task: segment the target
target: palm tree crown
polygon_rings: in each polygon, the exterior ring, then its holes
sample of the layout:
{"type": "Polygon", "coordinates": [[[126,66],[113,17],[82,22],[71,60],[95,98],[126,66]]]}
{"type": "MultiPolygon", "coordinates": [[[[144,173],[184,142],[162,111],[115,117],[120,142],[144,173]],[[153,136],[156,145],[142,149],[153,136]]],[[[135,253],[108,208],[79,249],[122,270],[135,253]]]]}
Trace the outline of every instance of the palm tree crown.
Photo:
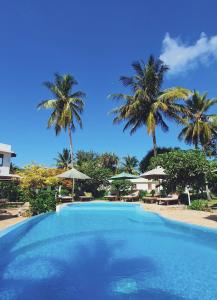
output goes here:
{"type": "Polygon", "coordinates": [[[122,165],[125,172],[126,171],[128,173],[132,174],[136,172],[136,168],[138,167],[138,163],[139,163],[136,157],[135,156],[131,156],[127,155],[126,157],[123,157],[123,161],[122,165]]]}
{"type": "Polygon", "coordinates": [[[60,168],[69,168],[71,164],[71,158],[70,151],[68,149],[64,148],[62,152],[63,153],[58,153],[58,155],[56,159],[55,157],[57,167],[60,168]]]}
{"type": "Polygon", "coordinates": [[[71,160],[73,163],[73,149],[71,131],[76,129],[75,123],[76,121],[81,128],[82,126],[81,114],[83,111],[84,103],[83,98],[84,100],[85,95],[82,91],[72,92],[73,87],[78,83],[73,76],[69,74],[63,75],[55,74],[54,82],[45,82],[44,84],[52,93],[54,97],[53,99],[44,100],[38,105],[38,109],[51,109],[52,111],[51,115],[48,121],[48,128],[54,126],[56,134],[57,136],[61,131],[61,129],[68,130],[70,141],[70,146],[71,160]]]}
{"type": "Polygon", "coordinates": [[[178,87],[172,88],[165,90],[161,90],[164,77],[169,68],[160,59],[156,59],[151,55],[146,65],[143,61],[138,61],[132,64],[132,66],[135,72],[135,75],[131,77],[122,76],[120,79],[124,86],[130,87],[132,92],[131,95],[121,94],[114,94],[110,96],[114,99],[121,99],[125,102],[121,106],[116,108],[112,111],[116,116],[113,121],[115,123],[125,122],[124,130],[130,128],[130,133],[133,134],[139,127],[146,126],[148,134],[152,136],[155,156],[157,154],[156,131],[156,127],[160,126],[163,131],[168,131],[168,126],[164,120],[164,117],[168,117],[172,119],[175,119],[181,123],[181,119],[178,114],[183,107],[175,102],[175,100],[180,99],[187,99],[190,91],[186,89],[178,87]]]}
{"type": "Polygon", "coordinates": [[[216,139],[217,135],[217,128],[216,121],[217,115],[212,115],[208,114],[208,110],[209,110],[217,103],[217,99],[207,99],[207,93],[201,94],[195,90],[191,97],[186,101],[185,114],[186,115],[184,120],[185,126],[179,135],[179,139],[184,140],[188,144],[193,144],[197,149],[200,144],[205,151],[206,146],[210,143],[212,139],[216,139]]]}

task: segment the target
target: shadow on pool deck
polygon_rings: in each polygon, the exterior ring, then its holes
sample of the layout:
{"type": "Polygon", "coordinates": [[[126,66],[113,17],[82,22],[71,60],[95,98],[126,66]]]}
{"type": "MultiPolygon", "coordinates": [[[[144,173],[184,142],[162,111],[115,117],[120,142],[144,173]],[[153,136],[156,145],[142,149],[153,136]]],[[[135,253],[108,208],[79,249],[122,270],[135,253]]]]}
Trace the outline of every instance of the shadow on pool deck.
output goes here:
{"type": "MultiPolygon", "coordinates": [[[[95,238],[91,244],[79,244],[76,248],[76,254],[72,255],[71,260],[63,261],[59,252],[59,258],[45,257],[36,255],[31,258],[28,255],[25,259],[25,251],[27,254],[32,247],[26,247],[13,251],[13,247],[18,241],[24,233],[21,228],[19,237],[14,236],[14,240],[5,238],[5,247],[1,246],[1,250],[6,254],[1,257],[0,264],[0,299],[15,300],[40,300],[50,299],[55,300],[67,300],[71,299],[76,300],[142,300],[185,300],[184,298],[156,289],[149,289],[145,287],[145,283],[146,278],[153,277],[160,273],[153,260],[145,256],[137,258],[115,258],[115,252],[126,244],[123,241],[109,244],[101,237],[95,238]],[[43,278],[34,278],[34,272],[40,270],[36,266],[41,266],[43,271],[43,266],[47,267],[43,278]],[[15,260],[19,260],[19,256],[22,256],[20,263],[16,264],[16,268],[8,273],[8,268],[15,260]],[[141,277],[144,282],[144,286],[141,288],[141,277]],[[138,278],[140,279],[140,285],[136,283],[138,278]]],[[[36,218],[36,222],[27,228],[27,232],[39,222],[36,218]]],[[[53,244],[51,238],[49,241],[45,240],[44,243],[53,244]]]]}

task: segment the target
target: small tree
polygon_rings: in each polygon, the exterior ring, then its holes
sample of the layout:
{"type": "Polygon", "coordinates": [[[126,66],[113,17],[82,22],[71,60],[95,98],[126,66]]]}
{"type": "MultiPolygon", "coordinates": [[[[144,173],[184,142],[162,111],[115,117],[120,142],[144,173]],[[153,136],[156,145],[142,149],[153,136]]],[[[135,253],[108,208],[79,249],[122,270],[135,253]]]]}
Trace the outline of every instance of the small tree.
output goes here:
{"type": "Polygon", "coordinates": [[[100,191],[105,190],[106,188],[109,184],[109,179],[112,175],[112,174],[111,170],[104,168],[99,165],[97,160],[95,161],[88,161],[84,163],[83,163],[79,166],[77,166],[78,170],[84,173],[90,177],[92,179],[81,181],[77,181],[76,186],[76,188],[80,190],[80,192],[84,192],[84,191],[88,192],[92,192],[95,197],[96,195],[96,197],[100,195],[100,191]]]}
{"type": "Polygon", "coordinates": [[[168,176],[165,180],[165,185],[168,190],[173,191],[177,189],[184,190],[187,185],[194,189],[198,191],[203,191],[206,185],[206,176],[211,173],[210,163],[202,152],[197,150],[192,150],[184,151],[178,150],[180,151],[174,151],[159,155],[151,160],[151,167],[162,166],[168,176]]]}
{"type": "Polygon", "coordinates": [[[131,191],[133,187],[133,183],[131,181],[127,180],[113,180],[111,184],[111,190],[116,192],[118,196],[122,195],[127,194],[131,191]]]}

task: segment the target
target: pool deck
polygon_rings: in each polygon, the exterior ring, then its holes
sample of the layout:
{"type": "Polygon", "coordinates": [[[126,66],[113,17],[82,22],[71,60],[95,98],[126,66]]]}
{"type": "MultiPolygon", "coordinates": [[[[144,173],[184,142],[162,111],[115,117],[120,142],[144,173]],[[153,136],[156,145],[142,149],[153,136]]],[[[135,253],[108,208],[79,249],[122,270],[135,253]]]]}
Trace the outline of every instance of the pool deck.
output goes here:
{"type": "MultiPolygon", "coordinates": [[[[177,221],[203,226],[213,228],[217,228],[217,212],[208,212],[196,211],[187,209],[187,207],[183,205],[169,205],[169,206],[153,204],[146,204],[139,202],[134,202],[141,205],[145,211],[148,211],[156,213],[166,218],[177,221]]],[[[7,209],[7,213],[0,213],[0,230],[5,229],[17,223],[26,219],[27,218],[21,217],[17,217],[17,209],[16,208],[12,209],[7,209]]],[[[98,200],[93,202],[99,202],[98,200]]]]}
{"type": "Polygon", "coordinates": [[[191,210],[186,207],[187,206],[181,205],[169,205],[169,206],[153,204],[143,204],[145,203],[141,204],[145,211],[149,211],[152,212],[157,213],[162,216],[169,219],[186,223],[202,226],[213,228],[217,228],[217,212],[207,212],[191,210]]]}
{"type": "Polygon", "coordinates": [[[19,218],[17,215],[19,209],[15,208],[9,208],[11,209],[1,210],[0,215],[0,230],[6,229],[7,228],[17,223],[26,219],[26,218],[20,216],[19,218]]]}

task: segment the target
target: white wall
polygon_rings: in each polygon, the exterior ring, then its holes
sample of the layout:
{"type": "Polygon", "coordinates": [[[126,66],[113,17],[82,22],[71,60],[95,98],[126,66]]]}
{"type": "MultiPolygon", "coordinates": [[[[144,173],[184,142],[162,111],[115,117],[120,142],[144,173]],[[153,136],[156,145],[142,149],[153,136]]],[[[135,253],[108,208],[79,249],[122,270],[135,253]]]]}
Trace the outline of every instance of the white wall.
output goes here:
{"type": "Polygon", "coordinates": [[[0,154],[3,154],[3,166],[0,166],[0,176],[8,176],[10,172],[11,152],[10,154],[11,150],[11,146],[9,145],[4,144],[0,144],[0,154]]]}

